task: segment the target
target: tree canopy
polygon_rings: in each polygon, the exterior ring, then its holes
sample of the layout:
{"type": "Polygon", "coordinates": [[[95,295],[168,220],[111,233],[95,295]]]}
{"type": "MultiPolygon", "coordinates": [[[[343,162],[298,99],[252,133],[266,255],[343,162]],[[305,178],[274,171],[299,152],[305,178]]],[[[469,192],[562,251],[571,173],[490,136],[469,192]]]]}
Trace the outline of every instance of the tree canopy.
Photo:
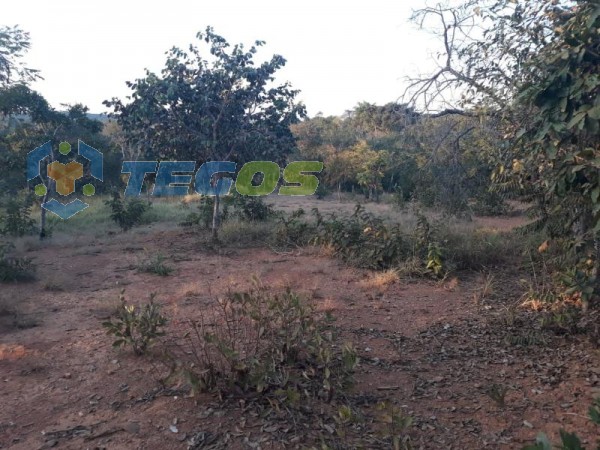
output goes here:
{"type": "Polygon", "coordinates": [[[260,64],[255,63],[256,49],[265,43],[257,40],[247,51],[242,44],[232,46],[209,27],[196,35],[198,40],[209,48],[203,49],[191,44],[186,52],[176,47],[168,51],[165,67],[159,75],[147,71],[145,78],[126,83],[133,90],[128,103],[114,98],[104,103],[113,108],[115,117],[125,132],[129,145],[145,147],[146,156],[198,161],[221,160],[246,161],[251,158],[280,160],[295,148],[293,136],[289,130],[290,125],[297,122],[305,113],[304,105],[296,102],[297,90],[293,90],[288,83],[274,85],[274,75],[287,62],[279,54],[260,64]]]}

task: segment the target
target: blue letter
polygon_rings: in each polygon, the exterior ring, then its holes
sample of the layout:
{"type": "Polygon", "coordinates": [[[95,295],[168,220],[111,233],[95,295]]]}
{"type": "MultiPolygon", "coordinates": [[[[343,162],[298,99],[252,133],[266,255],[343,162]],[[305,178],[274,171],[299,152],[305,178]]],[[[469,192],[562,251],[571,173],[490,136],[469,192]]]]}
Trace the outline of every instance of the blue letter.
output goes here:
{"type": "Polygon", "coordinates": [[[157,161],[123,161],[122,173],[129,173],[131,174],[126,187],[125,196],[138,196],[140,195],[144,179],[146,173],[156,173],[157,161]]]}
{"type": "Polygon", "coordinates": [[[172,175],[176,172],[186,172],[193,173],[195,168],[195,161],[161,161],[158,170],[156,177],[154,190],[152,195],[156,197],[171,196],[184,196],[188,194],[190,184],[192,179],[192,175],[172,175]]]}
{"type": "Polygon", "coordinates": [[[219,178],[215,187],[210,183],[214,175],[220,173],[235,173],[237,163],[224,161],[211,161],[203,164],[195,175],[195,189],[198,194],[206,196],[227,196],[234,181],[230,178],[219,178]]]}

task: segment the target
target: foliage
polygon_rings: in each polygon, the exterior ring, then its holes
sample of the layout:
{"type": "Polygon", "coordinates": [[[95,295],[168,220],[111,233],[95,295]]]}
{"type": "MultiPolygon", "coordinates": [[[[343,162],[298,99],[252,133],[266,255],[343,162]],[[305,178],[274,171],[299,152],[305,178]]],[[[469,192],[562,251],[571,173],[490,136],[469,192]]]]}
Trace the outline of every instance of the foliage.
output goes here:
{"type": "Polygon", "coordinates": [[[235,193],[231,196],[226,198],[230,200],[230,201],[224,204],[233,206],[236,215],[242,220],[255,221],[266,221],[275,216],[275,212],[272,206],[265,203],[261,197],[240,195],[235,193]]]}
{"type": "Polygon", "coordinates": [[[510,208],[505,201],[505,197],[497,190],[491,188],[481,191],[474,199],[474,203],[471,207],[472,211],[477,215],[482,216],[505,216],[510,212],[510,208]]]}
{"type": "Polygon", "coordinates": [[[305,216],[305,212],[301,207],[298,210],[294,211],[288,216],[283,215],[278,219],[279,224],[276,233],[276,244],[286,247],[291,246],[305,246],[314,238],[315,228],[304,220],[300,220],[305,216]]]}
{"type": "Polygon", "coordinates": [[[31,210],[33,199],[30,194],[23,199],[15,198],[10,198],[7,202],[5,208],[5,215],[0,217],[0,234],[13,236],[14,237],[20,237],[27,234],[31,234],[35,232],[35,222],[31,217],[31,210]]]}
{"type": "Polygon", "coordinates": [[[156,294],[151,294],[149,302],[141,306],[136,307],[135,305],[127,304],[123,290],[119,298],[120,304],[117,310],[117,316],[115,320],[107,321],[102,324],[107,329],[107,334],[115,337],[116,339],[113,343],[113,347],[118,347],[131,346],[136,355],[140,355],[144,354],[157,338],[164,335],[162,328],[166,325],[167,320],[160,312],[160,305],[154,303],[156,294]]]}
{"type": "Polygon", "coordinates": [[[354,214],[348,218],[338,218],[335,214],[331,214],[329,219],[324,219],[319,212],[315,211],[317,218],[317,234],[313,240],[314,244],[330,246],[338,256],[360,267],[375,269],[385,269],[397,266],[405,255],[409,253],[410,246],[403,232],[398,225],[390,227],[385,224],[383,220],[368,213],[361,205],[357,205],[354,214]]]}
{"type": "Polygon", "coordinates": [[[282,402],[289,406],[299,405],[301,398],[321,398],[330,402],[335,392],[347,386],[357,361],[356,352],[348,344],[339,353],[332,341],[332,336],[324,321],[315,317],[315,311],[299,296],[288,288],[282,293],[272,293],[269,288],[254,280],[253,286],[249,291],[232,293],[219,301],[217,310],[212,317],[190,322],[191,329],[185,336],[185,343],[175,344],[170,351],[170,379],[183,376],[195,392],[210,390],[219,387],[228,391],[256,392],[269,399],[272,406],[282,402]]]}
{"type": "Polygon", "coordinates": [[[535,203],[539,220],[529,228],[545,229],[554,241],[564,241],[578,256],[572,265],[591,260],[594,266],[587,286],[594,286],[594,297],[598,292],[600,257],[600,187],[597,175],[600,134],[600,91],[599,64],[600,43],[597,32],[600,22],[600,6],[597,1],[559,2],[548,0],[535,0],[524,2],[505,0],[476,1],[467,0],[457,7],[425,7],[415,13],[415,20],[438,33],[443,44],[445,63],[430,77],[413,81],[410,88],[411,103],[428,107],[437,102],[448,107],[435,115],[491,118],[497,125],[505,144],[496,159],[493,178],[501,191],[527,196],[535,203]],[[463,92],[462,97],[451,105],[444,99],[447,91],[463,92]],[[484,33],[476,33],[470,24],[476,22],[484,25],[484,33]]]}
{"type": "MultiPolygon", "coordinates": [[[[583,2],[566,16],[561,16],[545,11],[555,26],[555,35],[529,63],[526,80],[519,91],[518,103],[535,111],[534,118],[517,131],[514,139],[519,148],[516,153],[517,162],[514,166],[519,177],[531,176],[533,182],[555,211],[565,211],[568,215],[568,221],[572,226],[563,230],[562,236],[566,237],[577,250],[582,261],[591,259],[595,265],[589,284],[598,288],[597,274],[600,261],[598,250],[598,242],[600,230],[600,183],[597,176],[599,167],[597,159],[600,154],[600,76],[600,61],[597,56],[600,49],[597,31],[600,26],[600,4],[593,2],[583,2]]],[[[589,292],[585,300],[589,302],[589,292]]]]}
{"type": "Polygon", "coordinates": [[[399,408],[388,402],[381,402],[377,405],[377,409],[382,412],[380,419],[380,421],[387,425],[386,437],[391,440],[391,447],[395,450],[410,450],[413,448],[407,435],[407,431],[411,426],[413,422],[413,418],[411,416],[407,415],[399,408]]]}
{"type": "Polygon", "coordinates": [[[309,244],[320,246],[330,253],[356,266],[378,270],[390,269],[399,269],[406,274],[441,277],[452,271],[459,270],[480,270],[500,264],[520,249],[524,244],[521,237],[512,233],[499,233],[467,227],[453,228],[446,223],[444,218],[431,222],[422,212],[416,211],[417,225],[412,229],[405,228],[402,224],[389,223],[381,218],[367,212],[362,205],[357,205],[354,214],[349,217],[338,217],[335,213],[324,217],[317,208],[313,209],[314,221],[305,219],[305,212],[301,209],[280,218],[276,234],[276,244],[283,246],[303,246],[309,244]]]}
{"type": "Polygon", "coordinates": [[[322,200],[326,197],[331,193],[330,189],[323,183],[319,181],[319,184],[316,191],[315,190],[315,195],[317,199],[322,200]]]}
{"type": "MultiPolygon", "coordinates": [[[[560,431],[561,445],[554,448],[565,450],[586,450],[576,433],[570,433],[561,429],[560,431]]],[[[552,443],[544,433],[541,433],[537,436],[535,445],[529,445],[522,448],[522,450],[552,450],[553,448],[552,443]]],[[[589,416],[593,423],[600,426],[600,399],[596,399],[593,404],[589,409],[589,416]]],[[[597,448],[600,449],[600,440],[597,448]]]]}
{"type": "Polygon", "coordinates": [[[443,268],[442,255],[442,251],[438,243],[432,242],[428,244],[427,259],[426,269],[430,271],[437,277],[442,275],[443,268]]]}
{"type": "Polygon", "coordinates": [[[124,201],[119,194],[116,190],[113,194],[112,199],[105,201],[105,204],[111,208],[111,218],[124,232],[141,223],[143,214],[149,209],[150,205],[141,200],[136,198],[124,201]]]}
{"type": "MultiPolygon", "coordinates": [[[[198,206],[198,211],[188,214],[184,220],[179,225],[187,227],[194,226],[199,226],[205,229],[210,229],[214,207],[214,200],[212,197],[202,196],[199,201],[198,206]]],[[[225,221],[227,215],[223,214],[220,221],[225,221]]]]}
{"type": "MultiPolygon", "coordinates": [[[[261,159],[279,162],[296,147],[289,126],[304,116],[304,106],[296,102],[297,90],[292,90],[289,84],[273,85],[274,74],[287,63],[282,56],[276,55],[257,66],[254,61],[258,48],[265,43],[257,40],[247,51],[242,44],[232,46],[209,26],[205,31],[197,34],[198,40],[207,46],[206,50],[190,45],[187,51],[174,47],[167,54],[166,64],[160,75],[147,71],[145,77],[126,84],[132,89],[131,100],[127,104],[116,98],[104,103],[114,109],[114,116],[121,127],[126,147],[147,148],[144,157],[148,159],[173,159],[203,162],[208,161],[234,161],[238,163],[261,159]]],[[[213,223],[218,224],[219,209],[217,204],[213,223]]],[[[213,228],[213,237],[217,237],[217,229],[213,228]]]]}
{"type": "MultiPolygon", "coordinates": [[[[259,197],[246,196],[233,193],[223,198],[223,209],[219,219],[222,223],[232,219],[237,218],[243,221],[266,221],[276,216],[272,206],[267,204],[259,197]]],[[[182,226],[198,226],[204,229],[210,229],[212,225],[215,197],[201,196],[198,206],[198,211],[188,214],[184,221],[179,224],[182,226]]]]}
{"type": "Polygon", "coordinates": [[[28,281],[33,279],[35,269],[31,259],[12,256],[9,255],[14,248],[12,243],[0,241],[0,282],[19,281],[28,281]]]}
{"type": "Polygon", "coordinates": [[[30,48],[30,38],[29,33],[24,31],[17,26],[2,26],[0,29],[0,86],[5,87],[16,82],[27,83],[40,78],[37,70],[26,67],[20,60],[30,48]]]}
{"type": "MultiPolygon", "coordinates": [[[[315,117],[293,126],[293,130],[298,140],[299,158],[324,160],[325,167],[320,185],[327,189],[364,192],[367,198],[377,201],[381,192],[401,192],[402,202],[414,199],[429,207],[436,206],[451,214],[468,216],[470,212],[470,203],[478,199],[481,207],[492,183],[490,178],[495,162],[506,149],[499,132],[498,121],[492,119],[482,120],[466,117],[433,117],[429,115],[419,115],[405,105],[393,104],[379,106],[362,103],[342,117],[315,117]]],[[[504,196],[496,193],[494,200],[500,206],[504,201],[504,196]]]]}

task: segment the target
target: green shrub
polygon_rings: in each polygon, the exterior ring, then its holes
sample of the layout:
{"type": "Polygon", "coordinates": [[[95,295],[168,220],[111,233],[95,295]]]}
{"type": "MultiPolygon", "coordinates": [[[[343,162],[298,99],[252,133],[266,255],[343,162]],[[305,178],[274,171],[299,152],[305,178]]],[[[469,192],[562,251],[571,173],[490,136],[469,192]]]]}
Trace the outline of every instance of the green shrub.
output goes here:
{"type": "Polygon", "coordinates": [[[357,205],[354,214],[348,218],[338,218],[335,214],[331,214],[329,219],[324,219],[317,210],[313,210],[317,218],[317,236],[312,240],[315,244],[330,246],[338,256],[347,261],[360,267],[375,269],[384,269],[398,266],[403,259],[410,254],[410,244],[399,225],[391,227],[386,225],[383,220],[374,216],[366,211],[361,205],[357,205]]]}
{"type": "Polygon", "coordinates": [[[7,201],[5,209],[5,215],[0,217],[0,234],[13,236],[14,237],[20,237],[29,234],[33,234],[35,231],[35,221],[30,217],[31,213],[31,209],[33,202],[33,198],[29,195],[24,199],[12,198],[7,201]]]}
{"type": "MultiPolygon", "coordinates": [[[[197,212],[190,213],[180,224],[180,226],[189,227],[194,226],[198,226],[204,229],[209,229],[212,224],[214,205],[214,198],[212,197],[202,196],[200,199],[197,212]]],[[[220,218],[222,223],[227,220],[228,212],[228,208],[226,204],[220,218]]]]}
{"type": "Polygon", "coordinates": [[[293,246],[302,246],[307,245],[314,236],[316,231],[314,226],[301,219],[305,216],[305,211],[301,208],[289,214],[289,217],[284,216],[280,217],[276,233],[276,244],[284,247],[293,246]]]}
{"type": "Polygon", "coordinates": [[[138,307],[127,304],[123,290],[119,298],[120,304],[117,310],[117,318],[113,321],[107,321],[102,324],[107,330],[107,334],[117,337],[113,343],[113,347],[131,346],[136,355],[143,355],[156,338],[165,335],[161,328],[166,325],[167,319],[160,313],[160,305],[154,304],[155,294],[150,295],[149,303],[138,307]]]}
{"type": "Polygon", "coordinates": [[[488,189],[485,190],[476,197],[472,207],[473,212],[477,215],[482,216],[499,216],[506,215],[510,212],[510,208],[506,202],[503,195],[495,190],[488,189]]]}
{"type": "Polygon", "coordinates": [[[125,201],[122,199],[118,192],[114,192],[112,200],[108,200],[104,203],[111,208],[111,218],[124,232],[141,223],[143,214],[150,208],[150,204],[141,200],[136,198],[125,201]]]}
{"type": "Polygon", "coordinates": [[[0,282],[19,281],[27,281],[33,279],[35,269],[30,259],[26,258],[12,257],[9,253],[15,248],[13,244],[6,242],[0,242],[0,282]]]}
{"type": "Polygon", "coordinates": [[[265,203],[261,197],[255,197],[247,195],[241,195],[234,191],[232,194],[224,198],[223,202],[224,206],[231,206],[234,210],[233,215],[234,215],[243,220],[247,220],[260,222],[272,219],[275,215],[275,211],[272,206],[265,203]]]}
{"type": "Polygon", "coordinates": [[[509,257],[520,254],[522,250],[522,240],[513,232],[498,233],[475,229],[454,230],[442,227],[439,231],[439,241],[443,243],[445,257],[451,270],[481,270],[485,268],[499,265],[506,262],[509,257]]]}
{"type": "Polygon", "coordinates": [[[340,352],[333,342],[333,337],[325,320],[317,317],[311,305],[289,289],[281,293],[272,293],[269,288],[255,280],[253,288],[245,292],[230,293],[226,298],[219,300],[218,307],[213,316],[190,322],[191,329],[185,334],[183,343],[173,344],[169,353],[170,373],[166,380],[183,377],[196,392],[218,389],[229,391],[257,392],[269,398],[272,405],[282,401],[289,405],[297,404],[301,398],[319,398],[331,400],[335,392],[347,387],[351,381],[352,373],[358,361],[352,345],[346,345],[340,352]]]}
{"type": "Polygon", "coordinates": [[[320,182],[315,192],[315,195],[317,199],[321,200],[325,198],[326,196],[330,195],[331,191],[330,190],[324,183],[320,182]]]}
{"type": "MultiPolygon", "coordinates": [[[[249,221],[253,222],[266,221],[276,216],[272,206],[265,204],[263,200],[259,197],[242,196],[236,193],[221,198],[222,209],[220,213],[219,221],[222,225],[232,219],[237,218],[243,221],[249,221]]],[[[198,210],[189,214],[179,225],[186,227],[197,226],[203,229],[210,229],[212,226],[214,203],[214,197],[202,196],[198,205],[198,210]]]]}

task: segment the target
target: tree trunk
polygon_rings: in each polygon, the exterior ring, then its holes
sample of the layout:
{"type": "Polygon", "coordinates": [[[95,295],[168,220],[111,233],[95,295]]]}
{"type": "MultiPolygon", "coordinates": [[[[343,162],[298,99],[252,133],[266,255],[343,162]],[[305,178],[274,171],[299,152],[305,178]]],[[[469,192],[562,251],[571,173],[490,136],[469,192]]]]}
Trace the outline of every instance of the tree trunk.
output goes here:
{"type": "MultiPolygon", "coordinates": [[[[40,240],[42,240],[46,238],[46,209],[42,207],[41,208],[40,232],[39,235],[40,240]]],[[[46,202],[47,198],[47,194],[46,194],[43,199],[41,204],[43,205],[46,202]]]]}
{"type": "MultiPolygon", "coordinates": [[[[594,239],[594,264],[593,275],[595,278],[595,298],[593,298],[593,302],[597,304],[600,293],[600,236],[595,232],[594,239]]],[[[590,305],[583,305],[586,309],[590,305]]]]}
{"type": "Polygon", "coordinates": [[[214,241],[218,241],[219,216],[220,197],[217,193],[214,198],[213,216],[212,223],[212,240],[214,241]]]}
{"type": "MultiPolygon", "coordinates": [[[[40,228],[39,239],[42,240],[47,237],[46,224],[47,213],[46,209],[41,206],[46,203],[52,186],[52,180],[47,176],[47,181],[44,183],[46,187],[46,192],[40,204],[40,215],[41,213],[40,222],[40,228]]],[[[50,163],[54,162],[54,154],[51,150],[50,157],[50,163]]]]}

